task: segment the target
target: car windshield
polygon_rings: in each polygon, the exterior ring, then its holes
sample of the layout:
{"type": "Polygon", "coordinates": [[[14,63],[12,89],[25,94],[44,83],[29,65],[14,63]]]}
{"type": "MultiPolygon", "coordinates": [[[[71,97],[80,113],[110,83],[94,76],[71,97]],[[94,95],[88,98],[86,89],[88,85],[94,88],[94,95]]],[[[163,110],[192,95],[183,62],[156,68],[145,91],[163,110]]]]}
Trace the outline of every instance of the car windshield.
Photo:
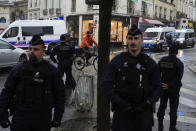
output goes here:
{"type": "Polygon", "coordinates": [[[185,37],[185,33],[184,32],[180,32],[178,33],[177,34],[177,38],[184,38],[185,37]]]}
{"type": "Polygon", "coordinates": [[[157,38],[158,36],[158,32],[144,32],[143,36],[144,40],[148,40],[157,38]]]}

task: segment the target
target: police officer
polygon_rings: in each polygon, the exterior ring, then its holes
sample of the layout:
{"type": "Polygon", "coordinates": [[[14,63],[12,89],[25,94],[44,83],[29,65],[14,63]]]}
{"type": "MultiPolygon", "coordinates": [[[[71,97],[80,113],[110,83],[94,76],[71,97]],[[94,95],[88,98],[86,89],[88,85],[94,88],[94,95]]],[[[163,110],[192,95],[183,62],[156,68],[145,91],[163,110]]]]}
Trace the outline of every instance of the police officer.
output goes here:
{"type": "Polygon", "coordinates": [[[160,101],[160,106],[157,114],[158,120],[158,125],[159,131],[163,131],[163,121],[165,113],[165,109],[167,108],[167,102],[169,98],[170,104],[170,126],[169,131],[178,131],[178,129],[176,129],[177,111],[179,103],[179,96],[180,88],[182,85],[181,79],[182,79],[183,74],[184,70],[184,66],[183,63],[175,56],[178,54],[178,50],[176,46],[171,46],[169,49],[169,56],[164,57],[159,61],[159,65],[161,73],[162,84],[162,88],[164,91],[160,101]]]}
{"type": "Polygon", "coordinates": [[[0,124],[3,128],[7,128],[10,123],[8,117],[8,109],[11,101],[14,101],[13,116],[10,128],[11,128],[11,131],[50,131],[50,127],[56,127],[60,126],[62,117],[64,110],[65,96],[64,85],[61,76],[60,72],[52,65],[47,61],[43,60],[43,56],[45,52],[44,43],[40,36],[35,35],[32,39],[29,44],[28,53],[29,57],[29,61],[18,65],[12,69],[5,83],[5,87],[2,91],[0,98],[0,124]],[[52,111],[54,108],[54,114],[52,118],[52,111]]]}
{"type": "Polygon", "coordinates": [[[160,74],[158,66],[150,57],[145,54],[141,53],[141,46],[143,39],[142,33],[134,24],[128,32],[127,38],[128,52],[120,53],[122,54],[115,56],[109,65],[108,70],[106,73],[103,84],[104,92],[106,96],[112,103],[112,111],[114,111],[112,125],[112,131],[151,131],[153,123],[153,117],[152,104],[158,100],[161,94],[161,83],[160,74]]]}
{"type": "Polygon", "coordinates": [[[72,75],[72,62],[74,50],[75,47],[72,46],[70,40],[70,34],[68,33],[65,34],[62,34],[60,37],[60,44],[53,48],[52,53],[51,51],[50,57],[53,62],[58,64],[58,68],[61,72],[63,77],[64,73],[66,73],[66,79],[65,83],[66,89],[66,95],[67,99],[65,100],[68,100],[71,93],[72,89],[74,89],[76,85],[76,83],[72,75]],[[55,59],[55,55],[57,55],[57,60],[55,59]]]}

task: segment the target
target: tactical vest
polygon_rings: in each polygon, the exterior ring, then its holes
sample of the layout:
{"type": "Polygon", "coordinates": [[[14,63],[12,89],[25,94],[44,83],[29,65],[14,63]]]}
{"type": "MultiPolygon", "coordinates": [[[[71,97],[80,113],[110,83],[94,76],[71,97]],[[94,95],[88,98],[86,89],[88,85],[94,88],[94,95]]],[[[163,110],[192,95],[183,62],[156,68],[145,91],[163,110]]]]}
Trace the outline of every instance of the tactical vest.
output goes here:
{"type": "Polygon", "coordinates": [[[121,54],[122,61],[122,65],[118,70],[115,90],[120,97],[124,100],[129,103],[133,106],[136,106],[147,100],[152,94],[154,89],[153,88],[150,81],[150,73],[148,69],[148,63],[150,58],[146,55],[144,54],[140,54],[139,59],[131,58],[129,58],[127,52],[121,54]]]}
{"type": "Polygon", "coordinates": [[[167,59],[163,58],[165,59],[162,59],[159,63],[160,70],[161,74],[162,81],[166,83],[170,82],[171,81],[176,78],[177,74],[176,61],[167,59]]]}
{"type": "Polygon", "coordinates": [[[21,104],[33,104],[37,105],[44,104],[51,105],[51,107],[54,103],[53,85],[51,76],[48,75],[50,71],[49,67],[49,63],[46,61],[42,61],[42,63],[38,66],[33,65],[28,62],[23,64],[20,71],[20,75],[18,81],[16,89],[16,103],[21,104]]]}
{"type": "Polygon", "coordinates": [[[73,50],[71,46],[67,43],[60,43],[62,44],[58,46],[60,47],[57,49],[57,56],[59,61],[72,59],[73,55],[73,50]]]}

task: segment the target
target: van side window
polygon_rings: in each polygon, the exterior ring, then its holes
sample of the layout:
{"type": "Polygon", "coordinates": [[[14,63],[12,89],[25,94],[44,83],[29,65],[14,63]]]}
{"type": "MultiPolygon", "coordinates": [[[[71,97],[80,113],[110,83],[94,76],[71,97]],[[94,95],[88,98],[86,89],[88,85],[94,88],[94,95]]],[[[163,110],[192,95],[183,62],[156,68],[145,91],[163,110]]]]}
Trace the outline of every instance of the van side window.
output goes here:
{"type": "Polygon", "coordinates": [[[163,40],[164,38],[164,33],[161,33],[160,40],[163,40]]]}
{"type": "Polygon", "coordinates": [[[22,36],[31,36],[35,34],[42,34],[40,35],[49,34],[54,34],[53,30],[53,26],[48,26],[40,27],[42,26],[38,26],[34,27],[22,27],[22,36]]]}
{"type": "Polygon", "coordinates": [[[185,33],[185,40],[188,39],[188,33],[185,33]]]}
{"type": "Polygon", "coordinates": [[[5,38],[16,37],[18,34],[19,28],[17,27],[13,27],[11,28],[4,34],[3,38],[5,38]]]}
{"type": "Polygon", "coordinates": [[[189,38],[193,38],[194,37],[194,33],[189,33],[189,38]]]}

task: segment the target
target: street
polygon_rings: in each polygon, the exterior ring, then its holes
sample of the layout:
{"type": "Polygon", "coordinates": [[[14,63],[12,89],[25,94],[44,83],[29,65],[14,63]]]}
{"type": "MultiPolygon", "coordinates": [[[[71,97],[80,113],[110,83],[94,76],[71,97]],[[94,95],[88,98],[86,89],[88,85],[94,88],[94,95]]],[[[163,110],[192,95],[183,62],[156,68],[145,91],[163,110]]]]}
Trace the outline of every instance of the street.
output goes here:
{"type": "MultiPolygon", "coordinates": [[[[180,92],[180,102],[178,110],[178,117],[177,128],[181,130],[182,131],[195,131],[196,127],[196,85],[195,87],[196,81],[196,70],[194,70],[196,66],[196,48],[187,48],[189,49],[180,50],[182,49],[179,50],[178,57],[183,61],[185,69],[184,68],[183,85],[180,92]]],[[[65,113],[63,119],[63,121],[68,121],[70,121],[69,122],[70,131],[73,131],[73,130],[70,129],[72,128],[76,129],[74,131],[77,131],[78,127],[83,124],[83,126],[85,121],[90,125],[94,125],[96,123],[91,123],[89,124],[89,121],[94,121],[89,119],[94,118],[96,118],[97,109],[96,98],[96,92],[97,94],[96,87],[96,73],[93,68],[89,67],[84,69],[84,72],[90,74],[94,76],[95,101],[94,106],[91,112],[87,113],[78,113],[78,112],[74,110],[74,108],[70,106],[65,108],[65,113]],[[71,126],[71,122],[72,124],[74,119],[80,120],[76,122],[78,126],[76,127],[71,126]],[[81,123],[81,119],[85,120],[81,123]]],[[[11,68],[3,68],[5,69],[0,69],[0,93],[6,79],[11,68]]],[[[168,54],[166,53],[168,52],[162,52],[160,53],[148,53],[156,62],[162,57],[168,54]]],[[[166,113],[164,124],[165,126],[164,130],[167,131],[169,127],[169,108],[167,108],[166,113]]],[[[155,116],[155,127],[152,129],[155,131],[157,130],[157,122],[156,113],[155,116]]],[[[61,125],[66,127],[62,128],[67,131],[68,130],[67,126],[67,122],[65,122],[65,124],[61,125]]],[[[74,75],[75,77],[77,73],[81,73],[74,69],[74,75]]],[[[111,53],[111,57],[112,57],[116,54],[118,54],[114,50],[112,55],[111,53]]],[[[160,107],[159,106],[159,101],[156,105],[156,108],[160,107]]],[[[5,130],[0,128],[0,131],[5,131],[5,130]]],[[[44,57],[47,58],[49,57],[44,57]]]]}

